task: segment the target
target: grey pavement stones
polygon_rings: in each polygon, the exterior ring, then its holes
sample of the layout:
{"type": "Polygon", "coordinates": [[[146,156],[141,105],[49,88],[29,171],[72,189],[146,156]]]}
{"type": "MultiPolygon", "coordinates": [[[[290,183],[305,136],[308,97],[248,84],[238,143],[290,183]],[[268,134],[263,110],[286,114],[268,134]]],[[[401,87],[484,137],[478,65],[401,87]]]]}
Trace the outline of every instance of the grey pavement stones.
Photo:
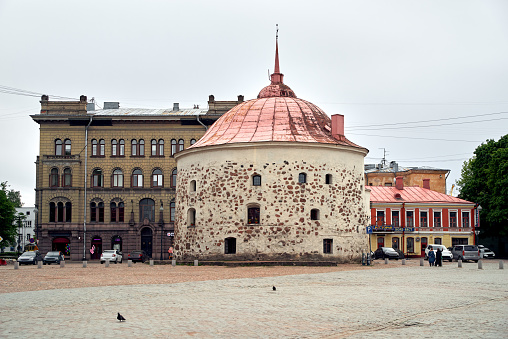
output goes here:
{"type": "Polygon", "coordinates": [[[476,263],[464,263],[460,269],[455,264],[441,267],[399,266],[391,268],[271,277],[222,280],[153,285],[112,286],[24,292],[0,294],[0,338],[46,337],[51,338],[101,338],[105,337],[124,338],[223,338],[421,338],[508,338],[508,271],[499,269],[497,262],[484,262],[482,270],[478,270],[476,263]],[[118,311],[127,319],[124,323],[115,319],[118,311]]]}

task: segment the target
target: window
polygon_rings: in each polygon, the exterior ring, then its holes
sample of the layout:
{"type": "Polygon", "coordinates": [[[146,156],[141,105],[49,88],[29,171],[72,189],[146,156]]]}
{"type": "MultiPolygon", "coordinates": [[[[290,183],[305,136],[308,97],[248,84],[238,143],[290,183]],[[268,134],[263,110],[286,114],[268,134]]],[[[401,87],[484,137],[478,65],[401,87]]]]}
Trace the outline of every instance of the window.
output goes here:
{"type": "Polygon", "coordinates": [[[57,168],[52,168],[50,172],[50,187],[58,187],[59,183],[59,172],[57,168]]]}
{"type": "Polygon", "coordinates": [[[143,187],[143,175],[141,170],[140,169],[136,169],[132,172],[131,187],[143,187]]]}
{"type": "Polygon", "coordinates": [[[111,156],[114,157],[118,156],[119,154],[118,146],[119,146],[117,141],[116,139],[112,139],[111,144],[112,145],[111,152],[111,156]]]}
{"type": "Polygon", "coordinates": [[[190,185],[190,192],[196,192],[196,180],[191,180],[190,185]]]}
{"type": "Polygon", "coordinates": [[[196,211],[194,208],[190,208],[188,211],[187,218],[187,226],[190,227],[194,227],[196,224],[196,211]]]}
{"type": "Polygon", "coordinates": [[[139,156],[144,156],[144,149],[145,143],[143,139],[140,139],[138,145],[139,153],[138,151],[139,156]]]}
{"type": "Polygon", "coordinates": [[[57,155],[58,156],[63,155],[62,141],[60,139],[56,139],[55,142],[55,155],[57,155]]]}
{"type": "Polygon", "coordinates": [[[333,239],[323,239],[323,253],[326,254],[332,254],[333,246],[333,239]]]}
{"type": "Polygon", "coordinates": [[[311,220],[319,220],[320,215],[319,214],[319,209],[312,209],[311,212],[311,220]]]}
{"type": "Polygon", "coordinates": [[[298,182],[301,183],[306,183],[307,179],[306,177],[306,173],[300,173],[299,175],[298,182]]]}
{"type": "Polygon", "coordinates": [[[332,175],[330,174],[326,174],[325,180],[325,184],[332,184],[332,175]]]}
{"type": "Polygon", "coordinates": [[[137,156],[138,152],[137,154],[137,140],[135,139],[134,138],[131,142],[131,156],[137,156]]]}
{"type": "Polygon", "coordinates": [[[173,169],[171,176],[171,181],[170,186],[171,188],[175,188],[176,187],[177,179],[177,169],[175,169],[177,168],[173,169]]]}
{"type": "Polygon", "coordinates": [[[414,212],[412,211],[407,211],[406,214],[406,227],[414,227],[414,212]]]}
{"type": "Polygon", "coordinates": [[[65,222],[71,222],[72,212],[72,206],[71,202],[66,202],[65,205],[65,222]]]}
{"type": "Polygon", "coordinates": [[[163,139],[159,139],[158,144],[158,155],[162,157],[163,155],[164,157],[164,141],[163,139]]]}
{"type": "Polygon", "coordinates": [[[118,155],[122,157],[125,156],[125,141],[122,139],[120,139],[119,142],[119,151],[118,155]]]}
{"type": "Polygon", "coordinates": [[[164,140],[162,139],[158,140],[152,139],[151,142],[151,156],[160,156],[160,157],[164,156],[164,140]]]}
{"type": "Polygon", "coordinates": [[[408,238],[407,239],[407,252],[410,253],[414,253],[414,238],[410,237],[408,238]]]}
{"type": "Polygon", "coordinates": [[[427,211],[420,211],[420,227],[428,227],[428,217],[427,219],[428,214],[427,211]]]}
{"type": "Polygon", "coordinates": [[[170,203],[170,222],[174,222],[175,218],[175,203],[176,202],[172,201],[170,203]]]}
{"type": "Polygon", "coordinates": [[[72,185],[72,173],[70,168],[65,168],[63,172],[63,186],[66,187],[71,187],[72,185]]]}
{"type": "Polygon", "coordinates": [[[376,225],[381,226],[383,226],[385,223],[385,212],[383,210],[379,211],[380,210],[376,211],[376,225]]]}
{"type": "Polygon", "coordinates": [[[98,144],[96,139],[92,139],[91,141],[92,147],[92,157],[94,157],[98,155],[98,144]]]}
{"type": "Polygon", "coordinates": [[[136,139],[132,139],[131,142],[131,156],[136,157],[143,157],[144,155],[144,146],[145,146],[143,138],[138,141],[136,139]]]}
{"type": "Polygon", "coordinates": [[[90,204],[90,222],[104,222],[104,204],[102,201],[96,200],[97,201],[92,201],[90,204]]]}
{"type": "Polygon", "coordinates": [[[177,151],[177,141],[174,139],[172,139],[171,142],[171,156],[173,156],[177,151]]]}
{"type": "Polygon", "coordinates": [[[260,224],[260,207],[257,205],[253,206],[248,207],[248,224],[260,224]]]}
{"type": "Polygon", "coordinates": [[[190,141],[190,145],[192,145],[196,143],[196,140],[195,139],[191,139],[190,141]]]}
{"type": "Polygon", "coordinates": [[[110,203],[110,208],[111,222],[124,222],[124,203],[120,201],[114,201],[110,203]]]}
{"type": "Polygon", "coordinates": [[[384,186],[391,187],[392,185],[392,183],[390,182],[386,182],[384,185],[384,186]]]}
{"type": "Polygon", "coordinates": [[[104,157],[105,155],[105,143],[104,139],[100,139],[99,142],[99,156],[104,157]]]}
{"type": "Polygon", "coordinates": [[[57,202],[50,202],[49,207],[49,222],[71,222],[72,212],[72,206],[71,202],[68,201],[64,203],[63,201],[59,201],[57,202]]]}
{"type": "Polygon", "coordinates": [[[65,155],[71,155],[71,141],[70,139],[66,139],[64,142],[64,149],[65,155]]]}
{"type": "Polygon", "coordinates": [[[462,215],[462,227],[468,228],[470,227],[469,224],[470,224],[469,221],[469,212],[464,212],[463,210],[462,215]]]}
{"type": "Polygon", "coordinates": [[[399,237],[393,237],[392,240],[392,248],[396,250],[400,249],[399,248],[399,241],[400,241],[399,237]]]}
{"type": "Polygon", "coordinates": [[[63,222],[64,220],[64,206],[63,202],[58,202],[57,205],[57,222],[63,222]]]}
{"type": "Polygon", "coordinates": [[[56,204],[53,202],[52,201],[49,205],[49,222],[55,222],[56,220],[55,216],[56,214],[56,204]]]}
{"type": "Polygon", "coordinates": [[[441,245],[442,243],[442,239],[440,238],[434,238],[434,244],[441,245]]]}
{"type": "Polygon", "coordinates": [[[103,181],[103,173],[101,169],[95,169],[92,174],[92,187],[103,187],[104,182],[103,181]]]}
{"type": "Polygon", "coordinates": [[[226,238],[224,242],[225,244],[225,254],[236,254],[236,238],[230,237],[228,238],[226,238]]]}
{"type": "Polygon", "coordinates": [[[182,139],[181,138],[178,142],[178,152],[183,151],[184,149],[184,140],[182,139]]]}
{"type": "Polygon", "coordinates": [[[457,227],[457,212],[450,212],[450,218],[449,227],[457,227]]]}
{"type": "Polygon", "coordinates": [[[123,187],[123,173],[121,169],[115,169],[112,174],[111,185],[113,187],[123,187]]]}
{"type": "Polygon", "coordinates": [[[434,211],[434,220],[433,218],[434,223],[433,226],[436,227],[441,227],[441,212],[438,212],[434,211]]]}
{"type": "Polygon", "coordinates": [[[392,209],[392,217],[391,215],[392,221],[392,226],[397,227],[399,227],[400,223],[399,222],[399,211],[393,211],[392,209]]]}
{"type": "Polygon", "coordinates": [[[252,185],[255,186],[261,186],[261,176],[259,175],[253,175],[252,180],[252,185]]]}
{"type": "Polygon", "coordinates": [[[144,219],[148,219],[149,222],[154,222],[155,220],[155,204],[154,200],[147,198],[140,200],[139,206],[140,208],[140,222],[144,222],[144,219]]]}
{"type": "Polygon", "coordinates": [[[151,142],[151,156],[157,156],[157,141],[154,139],[152,139],[151,142]]]}
{"type": "Polygon", "coordinates": [[[152,173],[152,187],[163,187],[163,174],[161,170],[159,169],[155,169],[152,173]]]}

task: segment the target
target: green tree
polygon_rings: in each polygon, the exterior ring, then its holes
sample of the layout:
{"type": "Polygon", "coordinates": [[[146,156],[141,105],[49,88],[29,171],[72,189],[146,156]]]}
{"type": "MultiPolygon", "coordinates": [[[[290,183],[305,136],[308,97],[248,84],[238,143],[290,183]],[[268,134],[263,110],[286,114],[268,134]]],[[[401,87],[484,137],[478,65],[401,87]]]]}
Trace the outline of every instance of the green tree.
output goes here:
{"type": "Polygon", "coordinates": [[[5,191],[0,190],[0,236],[2,237],[2,241],[0,243],[0,247],[8,246],[15,242],[17,233],[17,226],[13,224],[14,219],[16,211],[13,203],[9,200],[7,195],[5,191]]]}
{"type": "Polygon", "coordinates": [[[489,140],[477,147],[472,158],[464,162],[461,173],[461,178],[456,182],[460,190],[459,198],[478,203],[482,206],[482,210],[480,214],[481,226],[481,230],[483,235],[491,237],[504,237],[508,236],[508,133],[497,141],[489,140]]]}
{"type": "Polygon", "coordinates": [[[20,191],[16,191],[13,189],[8,189],[9,186],[7,181],[0,183],[1,190],[5,192],[8,198],[14,205],[14,207],[19,208],[17,207],[22,207],[23,204],[21,200],[21,195],[20,191]]]}

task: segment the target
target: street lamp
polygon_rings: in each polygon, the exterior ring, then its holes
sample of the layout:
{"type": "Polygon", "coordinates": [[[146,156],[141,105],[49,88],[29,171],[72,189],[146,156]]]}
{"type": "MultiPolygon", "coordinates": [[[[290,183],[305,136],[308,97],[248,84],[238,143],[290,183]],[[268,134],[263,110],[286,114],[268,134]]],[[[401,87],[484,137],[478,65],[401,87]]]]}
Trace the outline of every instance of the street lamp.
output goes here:
{"type": "Polygon", "coordinates": [[[163,229],[164,225],[163,216],[163,203],[161,199],[160,211],[159,224],[161,228],[160,233],[160,244],[161,242],[160,251],[160,259],[162,262],[163,258],[163,229]]]}

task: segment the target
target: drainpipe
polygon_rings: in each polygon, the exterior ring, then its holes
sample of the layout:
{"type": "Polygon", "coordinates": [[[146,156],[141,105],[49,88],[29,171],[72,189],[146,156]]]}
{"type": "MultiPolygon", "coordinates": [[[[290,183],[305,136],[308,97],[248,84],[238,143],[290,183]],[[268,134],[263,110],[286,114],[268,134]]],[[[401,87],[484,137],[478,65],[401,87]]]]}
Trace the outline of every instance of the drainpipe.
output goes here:
{"type": "Polygon", "coordinates": [[[402,214],[401,218],[403,227],[402,242],[402,252],[405,254],[405,234],[406,219],[405,210],[405,202],[403,202],[402,205],[402,214]]]}
{"type": "Polygon", "coordinates": [[[91,115],[89,124],[86,126],[85,131],[85,158],[84,179],[84,210],[83,231],[83,261],[86,261],[86,231],[87,209],[87,161],[88,133],[88,129],[92,122],[92,117],[91,115]]]}
{"type": "Polygon", "coordinates": [[[199,115],[197,115],[197,119],[198,123],[200,123],[204,128],[205,126],[205,131],[207,131],[208,127],[200,121],[199,115]]]}

